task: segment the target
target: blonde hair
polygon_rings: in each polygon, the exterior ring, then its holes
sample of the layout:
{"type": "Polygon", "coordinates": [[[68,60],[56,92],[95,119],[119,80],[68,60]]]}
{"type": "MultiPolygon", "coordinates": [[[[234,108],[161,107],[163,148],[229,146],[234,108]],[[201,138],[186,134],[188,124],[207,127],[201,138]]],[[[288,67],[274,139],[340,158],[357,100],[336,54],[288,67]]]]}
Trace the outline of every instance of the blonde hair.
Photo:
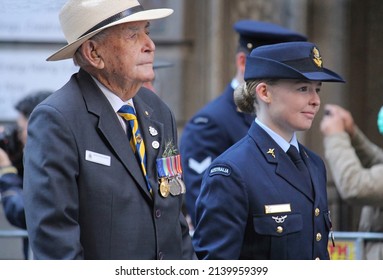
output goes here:
{"type": "Polygon", "coordinates": [[[238,86],[234,91],[234,101],[237,106],[237,107],[241,112],[253,114],[256,112],[256,106],[257,102],[256,95],[256,87],[260,81],[258,80],[250,80],[238,86]]]}
{"type": "Polygon", "coordinates": [[[263,82],[270,85],[276,84],[275,83],[279,80],[275,79],[270,79],[266,80],[255,79],[253,80],[249,80],[237,87],[234,91],[234,101],[238,109],[242,112],[246,113],[255,114],[258,103],[256,91],[256,87],[257,87],[259,83],[263,82]]]}

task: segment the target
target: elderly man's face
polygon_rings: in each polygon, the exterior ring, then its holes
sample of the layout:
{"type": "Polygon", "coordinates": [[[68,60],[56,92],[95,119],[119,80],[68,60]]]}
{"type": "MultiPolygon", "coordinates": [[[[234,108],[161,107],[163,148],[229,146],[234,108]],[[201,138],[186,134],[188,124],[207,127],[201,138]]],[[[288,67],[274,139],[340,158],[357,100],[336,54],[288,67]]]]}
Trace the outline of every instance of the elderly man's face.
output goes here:
{"type": "Polygon", "coordinates": [[[104,63],[104,69],[102,69],[102,74],[112,88],[118,88],[123,89],[130,86],[131,84],[142,83],[153,80],[154,76],[153,66],[155,45],[149,36],[149,22],[144,21],[121,24],[113,27],[108,30],[108,35],[104,41],[97,50],[98,54],[102,56],[104,63]]]}

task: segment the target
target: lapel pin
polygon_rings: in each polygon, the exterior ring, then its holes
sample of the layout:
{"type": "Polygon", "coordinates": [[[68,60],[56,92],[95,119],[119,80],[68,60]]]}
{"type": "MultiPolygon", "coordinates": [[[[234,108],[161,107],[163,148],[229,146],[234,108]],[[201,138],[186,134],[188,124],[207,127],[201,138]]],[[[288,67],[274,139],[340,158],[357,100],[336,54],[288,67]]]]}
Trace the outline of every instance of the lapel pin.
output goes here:
{"type": "Polygon", "coordinates": [[[267,154],[271,154],[273,158],[275,158],[274,149],[274,148],[271,149],[270,147],[269,150],[268,149],[267,154]]]}
{"type": "Polygon", "coordinates": [[[149,128],[149,132],[151,136],[155,136],[158,135],[158,132],[154,127],[150,126],[149,128]]]}
{"type": "Polygon", "coordinates": [[[154,149],[158,149],[159,147],[160,146],[158,141],[154,141],[152,142],[152,146],[154,149]]]}

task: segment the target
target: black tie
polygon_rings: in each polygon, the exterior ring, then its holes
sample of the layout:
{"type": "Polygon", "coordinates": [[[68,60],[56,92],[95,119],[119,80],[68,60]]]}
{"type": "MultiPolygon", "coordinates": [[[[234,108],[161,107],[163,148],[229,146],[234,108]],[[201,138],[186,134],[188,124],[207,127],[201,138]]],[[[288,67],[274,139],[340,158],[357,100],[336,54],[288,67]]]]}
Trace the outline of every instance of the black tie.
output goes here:
{"type": "Polygon", "coordinates": [[[312,187],[310,175],[306,165],[305,164],[302,159],[296,147],[292,145],[290,145],[290,147],[286,153],[291,159],[294,163],[304,178],[307,186],[309,190],[309,192],[312,198],[312,187]]]}

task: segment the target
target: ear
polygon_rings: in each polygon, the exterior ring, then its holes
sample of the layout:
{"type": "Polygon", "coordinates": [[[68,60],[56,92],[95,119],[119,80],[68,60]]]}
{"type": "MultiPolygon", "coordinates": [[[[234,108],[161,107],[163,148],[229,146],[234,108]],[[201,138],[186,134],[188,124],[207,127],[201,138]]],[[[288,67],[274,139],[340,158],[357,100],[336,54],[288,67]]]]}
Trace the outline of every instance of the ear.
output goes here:
{"type": "Polygon", "coordinates": [[[99,46],[95,41],[91,40],[86,40],[82,45],[82,50],[84,58],[94,67],[98,69],[103,69],[104,67],[104,62],[98,51],[99,46]]]}
{"type": "Polygon", "coordinates": [[[239,69],[239,72],[240,70],[243,75],[245,71],[246,59],[246,54],[243,52],[238,52],[236,55],[236,65],[237,69],[239,69]]]}
{"type": "Polygon", "coordinates": [[[271,101],[271,97],[268,86],[266,83],[262,82],[256,86],[256,93],[259,99],[266,103],[270,103],[271,101]]]}

